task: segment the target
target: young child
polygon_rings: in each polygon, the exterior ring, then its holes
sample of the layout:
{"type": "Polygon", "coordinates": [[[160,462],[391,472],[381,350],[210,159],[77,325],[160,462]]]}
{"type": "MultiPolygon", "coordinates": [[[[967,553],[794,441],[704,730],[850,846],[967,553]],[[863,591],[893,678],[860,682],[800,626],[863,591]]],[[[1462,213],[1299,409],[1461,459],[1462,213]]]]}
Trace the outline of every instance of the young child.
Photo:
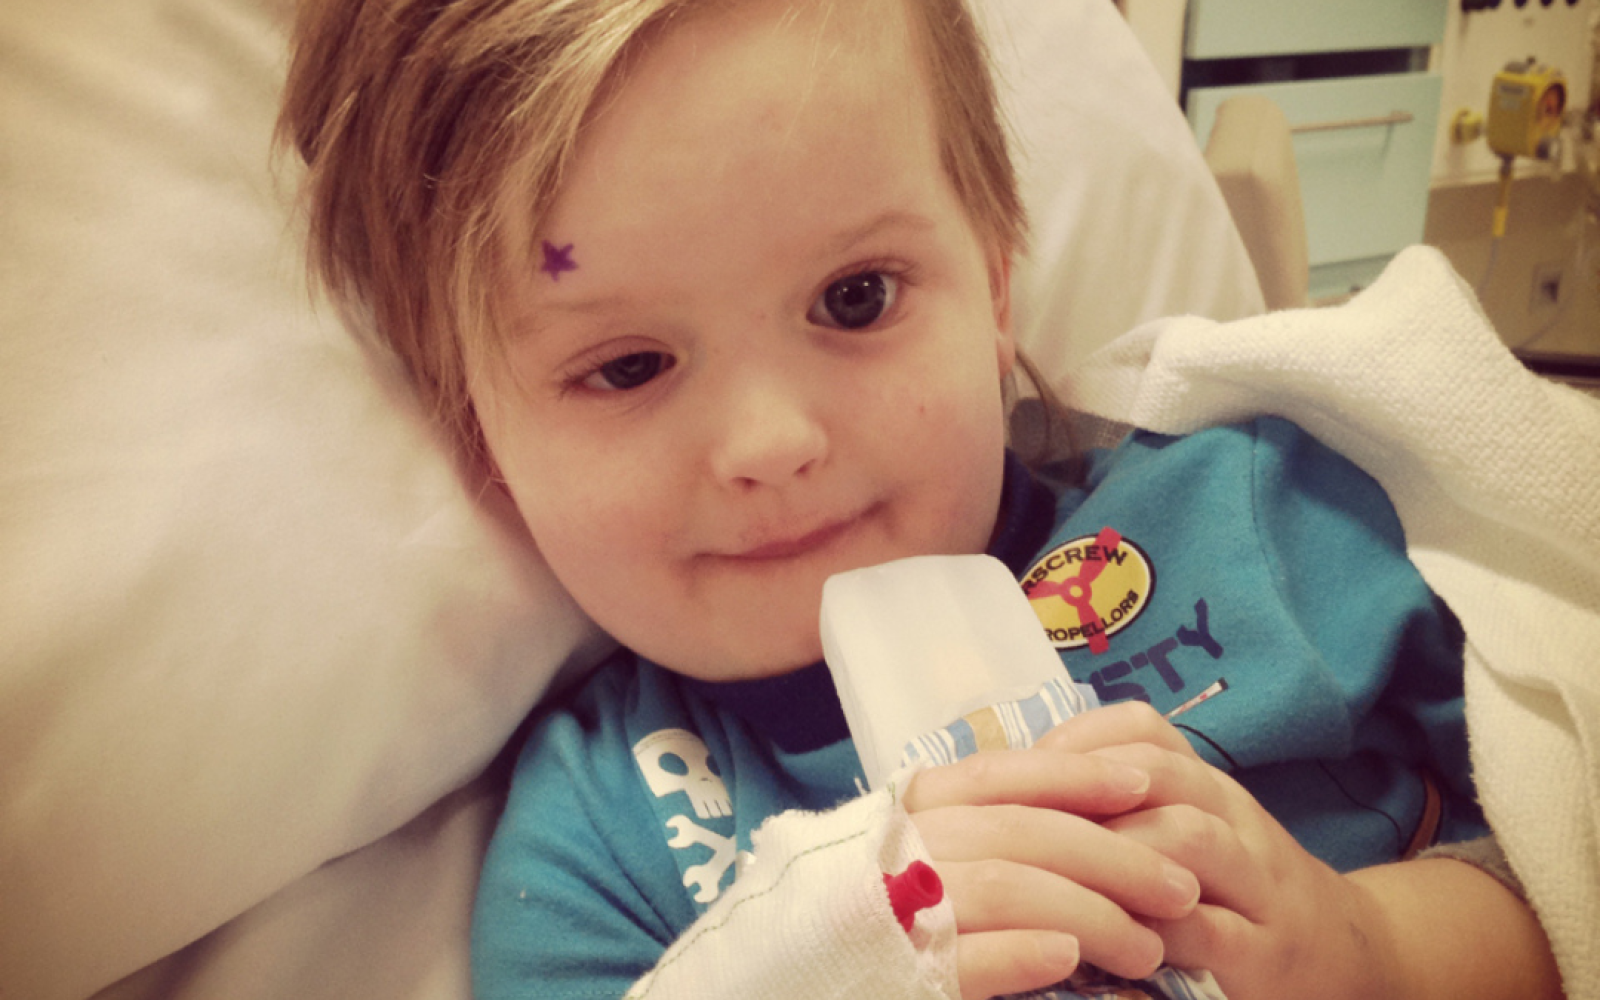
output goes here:
{"type": "MultiPolygon", "coordinates": [[[[1004,384],[1019,364],[1009,328],[1008,269],[1024,228],[980,44],[960,0],[325,0],[303,14],[284,126],[308,162],[314,260],[333,291],[369,314],[470,459],[505,488],[558,579],[625,649],[539,723],[526,745],[483,876],[474,932],[475,989],[480,996],[621,997],[728,889],[753,830],[784,810],[829,810],[858,798],[860,771],[820,650],[817,609],[828,575],[915,554],[992,552],[1016,572],[1072,674],[1115,705],[1071,720],[1031,751],[983,754],[917,774],[899,798],[950,900],[962,997],[1049,987],[1086,962],[1134,978],[1165,962],[1212,970],[1228,996],[1556,995],[1546,947],[1526,906],[1481,868],[1442,858],[1383,865],[1433,844],[1483,836],[1466,769],[1458,629],[1406,560],[1397,520],[1373,481],[1290,425],[1272,419],[1176,439],[1141,434],[1052,489],[1006,452],[1004,384]]],[[[796,941],[756,939],[743,957],[754,970],[812,961],[822,995],[851,995],[857,973],[796,941]]]]}

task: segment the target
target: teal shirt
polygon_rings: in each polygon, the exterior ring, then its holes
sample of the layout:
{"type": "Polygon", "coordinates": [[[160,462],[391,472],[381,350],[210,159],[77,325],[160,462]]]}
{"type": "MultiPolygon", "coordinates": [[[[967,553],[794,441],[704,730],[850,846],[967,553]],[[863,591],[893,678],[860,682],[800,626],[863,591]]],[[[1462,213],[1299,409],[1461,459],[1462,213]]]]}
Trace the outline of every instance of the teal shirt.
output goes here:
{"type": "Polygon", "coordinates": [[[1470,784],[1463,710],[1462,632],[1453,614],[1434,596],[1406,556],[1402,528],[1382,488],[1348,461],[1284,420],[1265,419],[1179,438],[1140,433],[1091,463],[1085,486],[1062,492],[1050,545],[1112,527],[1146,555],[1153,579],[1151,592],[1100,654],[1084,646],[1062,652],[1073,678],[1092,684],[1103,702],[1140,698],[1168,713],[1207,691],[1222,690],[1173,719],[1207,761],[1236,777],[1309,850],[1342,871],[1395,859],[1412,839],[1427,802],[1425,772],[1443,793],[1440,839],[1453,842],[1487,833],[1470,784]]]}
{"type": "MultiPolygon", "coordinates": [[[[1089,456],[1084,484],[1052,492],[1014,468],[1008,473],[1003,526],[992,549],[1025,581],[1055,566],[1055,582],[1090,575],[1089,628],[1078,606],[1033,590],[1040,617],[1057,622],[1063,664],[1107,702],[1140,697],[1166,713],[1190,705],[1173,719],[1204,758],[1241,781],[1311,852],[1342,870],[1395,859],[1411,839],[1428,802],[1426,774],[1443,795],[1438,841],[1469,839],[1487,832],[1474,800],[1466,756],[1460,627],[1406,558],[1401,527],[1382,489],[1349,462],[1283,420],[1264,419],[1178,438],[1136,433],[1115,450],[1089,456]],[[1119,540],[1110,557],[1098,544],[1110,528],[1119,540]]],[[[473,928],[474,988],[478,998],[619,997],[735,876],[734,856],[767,817],[790,808],[826,809],[857,794],[861,771],[824,664],[772,681],[711,684],[686,680],[623,652],[537,723],[517,762],[508,804],[484,865],[473,928]]]]}

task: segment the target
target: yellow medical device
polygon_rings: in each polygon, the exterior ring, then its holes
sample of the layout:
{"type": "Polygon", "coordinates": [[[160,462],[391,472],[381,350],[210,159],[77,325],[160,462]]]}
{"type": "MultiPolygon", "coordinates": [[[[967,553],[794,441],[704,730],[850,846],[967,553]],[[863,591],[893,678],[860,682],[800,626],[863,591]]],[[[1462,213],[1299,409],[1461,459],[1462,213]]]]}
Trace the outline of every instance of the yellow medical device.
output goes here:
{"type": "Polygon", "coordinates": [[[1540,64],[1531,57],[1524,62],[1511,62],[1495,76],[1492,86],[1485,132],[1488,145],[1501,159],[1499,198],[1493,221],[1492,234],[1497,241],[1505,233],[1514,160],[1519,156],[1538,159],[1549,159],[1557,156],[1566,100],[1566,84],[1560,71],[1540,64]]]}
{"type": "Polygon", "coordinates": [[[1486,135],[1490,148],[1501,157],[1549,158],[1561,129],[1567,94],[1566,84],[1560,71],[1538,64],[1531,58],[1525,62],[1511,62],[1494,78],[1488,112],[1486,135]]]}

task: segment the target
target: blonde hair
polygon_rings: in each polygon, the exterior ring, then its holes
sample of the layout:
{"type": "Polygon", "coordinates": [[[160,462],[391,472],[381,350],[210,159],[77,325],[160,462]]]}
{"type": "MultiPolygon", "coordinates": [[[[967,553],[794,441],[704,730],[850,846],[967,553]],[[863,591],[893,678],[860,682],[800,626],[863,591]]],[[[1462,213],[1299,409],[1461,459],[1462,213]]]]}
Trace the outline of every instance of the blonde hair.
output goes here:
{"type": "MultiPolygon", "coordinates": [[[[505,235],[502,196],[513,177],[531,201],[532,232],[557,195],[588,115],[629,49],[676,12],[705,0],[301,0],[279,128],[280,140],[292,145],[309,168],[303,183],[311,269],[333,298],[366,313],[381,340],[400,359],[420,397],[446,431],[472,456],[483,448],[467,389],[466,350],[500,343],[495,287],[519,262],[505,235]]],[[[901,0],[907,4],[937,123],[942,166],[981,239],[1008,258],[1020,252],[1026,228],[984,46],[964,0],[901,0]]]]}

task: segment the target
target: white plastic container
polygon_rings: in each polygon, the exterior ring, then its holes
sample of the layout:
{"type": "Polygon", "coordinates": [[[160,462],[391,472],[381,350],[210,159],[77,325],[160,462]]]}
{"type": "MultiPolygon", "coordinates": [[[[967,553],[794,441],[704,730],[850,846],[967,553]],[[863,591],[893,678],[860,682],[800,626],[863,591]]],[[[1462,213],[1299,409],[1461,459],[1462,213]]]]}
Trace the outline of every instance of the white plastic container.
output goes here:
{"type": "Polygon", "coordinates": [[[920,756],[942,764],[977,749],[1028,746],[1050,726],[1095,704],[1094,695],[1072,683],[1016,580],[999,560],[985,555],[916,557],[836,575],[824,584],[821,614],[821,642],[870,786],[876,790],[904,762],[920,756]]]}

